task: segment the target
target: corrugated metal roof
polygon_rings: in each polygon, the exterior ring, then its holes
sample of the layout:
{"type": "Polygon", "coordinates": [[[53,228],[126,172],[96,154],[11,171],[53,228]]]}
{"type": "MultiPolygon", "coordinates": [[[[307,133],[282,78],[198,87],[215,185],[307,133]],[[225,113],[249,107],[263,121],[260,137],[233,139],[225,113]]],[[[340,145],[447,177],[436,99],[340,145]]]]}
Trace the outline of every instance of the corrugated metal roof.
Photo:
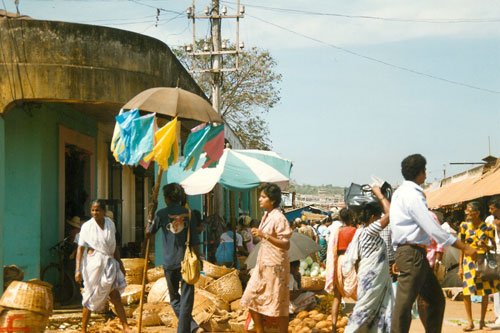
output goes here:
{"type": "Polygon", "coordinates": [[[435,190],[426,191],[427,201],[429,208],[437,208],[442,206],[446,206],[462,202],[469,201],[483,197],[500,194],[500,158],[491,170],[480,176],[470,177],[460,181],[443,186],[435,190]]]}

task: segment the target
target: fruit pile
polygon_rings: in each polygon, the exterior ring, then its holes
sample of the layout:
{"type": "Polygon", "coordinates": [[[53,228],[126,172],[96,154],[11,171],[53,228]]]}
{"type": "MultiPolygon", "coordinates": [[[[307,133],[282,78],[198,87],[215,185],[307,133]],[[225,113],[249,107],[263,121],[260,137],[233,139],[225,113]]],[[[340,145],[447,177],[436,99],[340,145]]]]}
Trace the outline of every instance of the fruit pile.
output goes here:
{"type": "MultiPolygon", "coordinates": [[[[297,314],[296,318],[289,322],[288,332],[295,333],[321,333],[332,332],[332,314],[328,315],[321,313],[317,310],[313,310],[311,311],[302,311],[297,314]]],[[[337,333],[343,333],[348,321],[348,317],[341,317],[340,314],[337,318],[337,333]]]]}

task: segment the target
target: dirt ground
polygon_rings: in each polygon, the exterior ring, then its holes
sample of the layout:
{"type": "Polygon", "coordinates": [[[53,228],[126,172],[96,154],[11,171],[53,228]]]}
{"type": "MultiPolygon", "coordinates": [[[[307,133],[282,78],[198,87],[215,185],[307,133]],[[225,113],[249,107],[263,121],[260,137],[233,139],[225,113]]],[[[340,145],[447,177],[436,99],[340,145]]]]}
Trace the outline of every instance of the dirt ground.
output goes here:
{"type": "MultiPolygon", "coordinates": [[[[462,325],[467,325],[465,309],[462,301],[453,301],[447,299],[442,333],[451,333],[462,332],[462,325]]],[[[72,310],[56,311],[51,319],[52,328],[45,331],[49,333],[64,332],[75,332],[77,328],[75,324],[81,320],[81,313],[77,308],[72,310]],[[56,330],[54,326],[61,327],[56,330]]],[[[494,324],[495,317],[493,311],[493,305],[490,301],[486,317],[487,322],[493,331],[500,331],[500,327],[494,324]]],[[[153,333],[175,333],[176,329],[159,326],[160,327],[146,327],[142,332],[153,333]]],[[[410,331],[416,333],[425,331],[419,319],[414,319],[410,331]]],[[[472,303],[473,318],[478,321],[480,312],[480,303],[472,303]]],[[[98,323],[102,321],[102,316],[93,316],[91,320],[98,323]]],[[[474,331],[481,331],[476,321],[476,327],[474,331]]]]}

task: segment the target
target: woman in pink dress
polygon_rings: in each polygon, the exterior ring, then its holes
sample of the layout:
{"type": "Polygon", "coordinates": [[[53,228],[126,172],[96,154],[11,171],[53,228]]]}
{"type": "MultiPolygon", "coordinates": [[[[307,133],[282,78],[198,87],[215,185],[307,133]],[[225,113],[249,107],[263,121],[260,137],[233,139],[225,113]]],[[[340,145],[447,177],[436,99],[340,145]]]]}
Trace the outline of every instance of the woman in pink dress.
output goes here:
{"type": "Polygon", "coordinates": [[[289,260],[287,252],[290,247],[290,239],[292,232],[287,220],[280,210],[281,194],[280,188],[274,184],[266,184],[261,189],[259,200],[260,207],[266,211],[258,229],[252,227],[252,236],[261,238],[262,242],[258,255],[256,265],[240,302],[241,305],[248,308],[254,322],[256,333],[263,333],[263,315],[269,317],[278,317],[280,332],[288,333],[289,305],[289,269],[289,260]]]}

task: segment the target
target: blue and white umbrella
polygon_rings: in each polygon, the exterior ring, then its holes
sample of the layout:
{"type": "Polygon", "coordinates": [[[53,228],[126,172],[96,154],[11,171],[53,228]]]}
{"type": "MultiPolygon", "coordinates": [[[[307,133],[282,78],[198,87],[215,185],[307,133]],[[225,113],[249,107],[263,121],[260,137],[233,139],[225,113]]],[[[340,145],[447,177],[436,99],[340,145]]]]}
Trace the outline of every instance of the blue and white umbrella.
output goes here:
{"type": "MultiPolygon", "coordinates": [[[[283,188],[289,183],[292,162],[281,157],[276,152],[257,150],[239,150],[225,149],[223,154],[215,168],[200,168],[196,170],[189,170],[185,171],[178,165],[173,166],[168,170],[167,177],[167,182],[176,182],[181,184],[185,190],[186,194],[191,195],[203,194],[211,191],[217,183],[229,189],[239,191],[249,190],[258,186],[263,183],[275,183],[283,188]]],[[[203,154],[198,165],[203,165],[206,158],[203,154]]]]}

